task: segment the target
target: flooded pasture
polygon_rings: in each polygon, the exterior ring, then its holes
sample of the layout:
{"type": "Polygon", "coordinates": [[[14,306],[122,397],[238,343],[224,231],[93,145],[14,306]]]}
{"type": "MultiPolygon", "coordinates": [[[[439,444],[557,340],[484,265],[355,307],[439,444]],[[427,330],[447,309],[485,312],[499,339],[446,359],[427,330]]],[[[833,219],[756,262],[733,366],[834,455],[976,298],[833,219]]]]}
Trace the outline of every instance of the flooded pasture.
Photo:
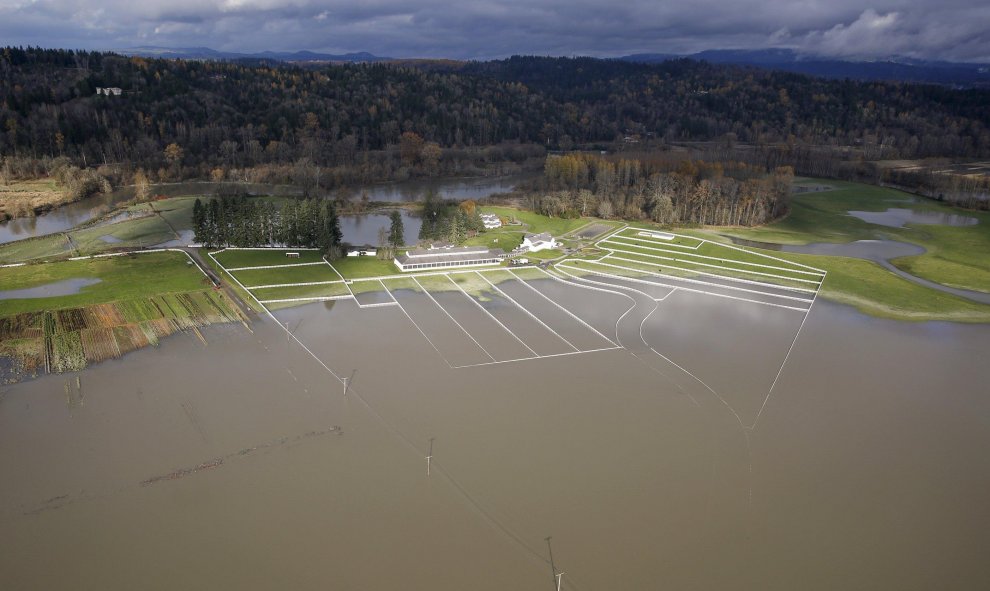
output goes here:
{"type": "Polygon", "coordinates": [[[271,320],[208,328],[204,343],[186,333],[79,374],[55,375],[3,388],[0,401],[0,522],[8,548],[0,557],[0,583],[5,588],[274,588],[546,589],[551,582],[545,537],[552,536],[553,559],[567,589],[691,588],[695,589],[980,588],[990,584],[983,548],[990,542],[985,492],[990,486],[987,368],[990,328],[942,323],[908,324],[868,318],[848,308],[818,301],[794,340],[805,313],[673,290],[649,295],[588,283],[583,287],[550,278],[500,283],[481,295],[432,282],[391,291],[395,304],[362,309],[350,299],[277,311],[293,338],[271,320]],[[424,460],[433,437],[431,475],[424,460]]]}

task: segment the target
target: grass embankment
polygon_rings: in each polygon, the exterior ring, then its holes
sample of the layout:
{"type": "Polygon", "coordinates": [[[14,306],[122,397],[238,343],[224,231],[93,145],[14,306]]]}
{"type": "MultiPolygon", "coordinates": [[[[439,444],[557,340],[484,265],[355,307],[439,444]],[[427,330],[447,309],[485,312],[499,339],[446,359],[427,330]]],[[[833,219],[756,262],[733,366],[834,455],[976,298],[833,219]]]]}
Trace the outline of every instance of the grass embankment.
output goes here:
{"type": "Polygon", "coordinates": [[[242,313],[222,292],[214,290],[199,270],[181,253],[150,253],[141,255],[37,264],[0,270],[0,278],[5,289],[22,289],[36,287],[71,278],[98,278],[101,282],[81,288],[77,294],[55,297],[0,300],[0,355],[18,360],[22,374],[43,371],[58,372],[80,370],[88,364],[114,358],[141,347],[157,344],[159,339],[175,332],[215,323],[237,321],[242,313]]]}
{"type": "Polygon", "coordinates": [[[914,243],[923,247],[928,251],[921,255],[899,258],[892,261],[895,266],[911,274],[948,286],[986,292],[990,292],[990,223],[990,213],[964,210],[948,206],[893,189],[839,181],[807,181],[832,185],[833,190],[817,193],[800,194],[793,196],[790,215],[779,221],[760,228],[716,230],[720,233],[752,240],[784,244],[806,244],[812,242],[848,242],[858,240],[883,239],[914,243]],[[871,224],[849,215],[847,211],[884,211],[889,208],[901,208],[921,212],[931,212],[969,216],[980,220],[977,225],[957,227],[932,225],[908,224],[902,229],[871,224]]]}
{"type": "Polygon", "coordinates": [[[46,179],[15,181],[8,184],[0,184],[0,220],[21,217],[32,217],[36,211],[40,211],[61,205],[70,201],[69,193],[60,189],[54,180],[46,179]]]}

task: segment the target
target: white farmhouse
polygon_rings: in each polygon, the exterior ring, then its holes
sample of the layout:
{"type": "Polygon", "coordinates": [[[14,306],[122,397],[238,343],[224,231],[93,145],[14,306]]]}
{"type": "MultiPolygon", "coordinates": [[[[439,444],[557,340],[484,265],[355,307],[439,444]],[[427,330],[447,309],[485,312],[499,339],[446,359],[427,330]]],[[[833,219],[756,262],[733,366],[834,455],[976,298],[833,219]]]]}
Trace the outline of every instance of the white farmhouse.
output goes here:
{"type": "Polygon", "coordinates": [[[536,252],[557,247],[559,245],[549,233],[541,233],[539,234],[525,234],[524,239],[520,247],[520,251],[524,249],[529,252],[536,252]]]}

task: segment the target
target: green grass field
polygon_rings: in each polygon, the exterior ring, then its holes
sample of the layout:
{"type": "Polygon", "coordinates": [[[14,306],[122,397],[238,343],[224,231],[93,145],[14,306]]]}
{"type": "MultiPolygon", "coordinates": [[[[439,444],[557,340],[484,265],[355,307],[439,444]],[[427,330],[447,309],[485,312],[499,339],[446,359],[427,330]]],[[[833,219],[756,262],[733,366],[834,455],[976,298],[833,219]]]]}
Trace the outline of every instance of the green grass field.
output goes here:
{"type": "Polygon", "coordinates": [[[0,316],[23,312],[59,309],[128,299],[143,298],[161,294],[203,290],[211,284],[183,253],[163,252],[73,261],[60,261],[0,269],[0,284],[6,290],[25,289],[74,278],[98,278],[101,282],[82,288],[78,294],[56,297],[0,300],[0,316]]]}
{"type": "Polygon", "coordinates": [[[346,279],[376,277],[394,275],[401,273],[391,260],[384,260],[369,256],[361,257],[343,257],[332,262],[333,267],[346,279]]]}
{"type": "Polygon", "coordinates": [[[289,264],[298,263],[321,262],[323,258],[322,252],[315,250],[281,249],[247,250],[228,249],[213,255],[216,260],[225,267],[233,268],[289,264]],[[287,257],[285,252],[295,252],[300,256],[293,258],[287,257]]]}

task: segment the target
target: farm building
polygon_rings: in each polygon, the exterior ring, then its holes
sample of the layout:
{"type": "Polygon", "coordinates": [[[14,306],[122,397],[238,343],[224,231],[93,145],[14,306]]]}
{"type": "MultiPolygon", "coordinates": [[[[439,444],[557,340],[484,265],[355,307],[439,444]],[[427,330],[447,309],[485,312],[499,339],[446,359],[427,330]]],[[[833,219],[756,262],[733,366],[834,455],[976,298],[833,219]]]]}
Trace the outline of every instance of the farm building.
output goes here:
{"type": "Polygon", "coordinates": [[[395,257],[394,262],[401,272],[431,269],[490,265],[500,264],[507,256],[502,249],[489,249],[482,247],[461,247],[449,246],[433,247],[429,248],[409,250],[403,255],[395,257]]]}
{"type": "Polygon", "coordinates": [[[502,222],[498,215],[489,213],[481,213],[480,216],[484,225],[485,229],[493,229],[498,228],[502,226],[502,222]]]}
{"type": "Polygon", "coordinates": [[[529,252],[536,252],[557,247],[559,245],[549,233],[541,233],[539,234],[526,234],[520,247],[520,251],[524,249],[529,252]]]}

